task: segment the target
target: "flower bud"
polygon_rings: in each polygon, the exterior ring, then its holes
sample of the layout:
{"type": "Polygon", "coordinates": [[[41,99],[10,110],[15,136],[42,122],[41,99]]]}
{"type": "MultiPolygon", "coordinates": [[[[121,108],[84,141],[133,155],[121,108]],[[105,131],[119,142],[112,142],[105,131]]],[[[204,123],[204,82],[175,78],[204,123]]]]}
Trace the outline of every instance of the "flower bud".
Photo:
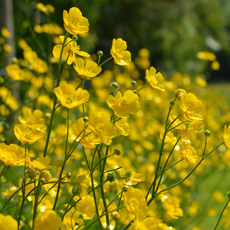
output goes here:
{"type": "Polygon", "coordinates": [[[120,149],[116,148],[114,150],[114,155],[115,153],[118,157],[121,153],[120,149]]]}
{"type": "Polygon", "coordinates": [[[133,90],[134,93],[137,94],[137,90],[133,90]]]}
{"type": "Polygon", "coordinates": [[[73,35],[72,38],[73,41],[77,41],[78,40],[78,36],[77,35],[73,35]]]}
{"type": "Polygon", "coordinates": [[[50,113],[46,113],[44,117],[47,121],[48,120],[51,118],[51,114],[50,113]]]}
{"type": "Polygon", "coordinates": [[[41,184],[42,184],[46,183],[46,179],[44,178],[40,178],[39,180],[41,184]]]}
{"type": "Polygon", "coordinates": [[[135,87],[137,86],[137,82],[133,80],[132,82],[131,80],[131,84],[134,88],[135,87]]]}
{"type": "Polygon", "coordinates": [[[108,173],[107,176],[107,181],[108,181],[112,182],[115,181],[115,175],[112,171],[112,173],[108,173]]]}
{"type": "Polygon", "coordinates": [[[102,55],[103,57],[103,51],[99,51],[98,50],[97,55],[101,57],[102,55]]]}
{"type": "Polygon", "coordinates": [[[38,173],[37,170],[33,169],[29,169],[27,172],[29,178],[35,178],[36,177],[38,173]]]}
{"type": "Polygon", "coordinates": [[[74,196],[78,196],[80,193],[80,189],[77,187],[73,187],[72,189],[72,193],[74,196]]]}
{"type": "Polygon", "coordinates": [[[175,104],[174,101],[170,101],[170,105],[173,106],[175,104]]]}
{"type": "Polygon", "coordinates": [[[131,170],[127,170],[124,174],[124,176],[125,178],[133,176],[132,175],[132,171],[131,170]]]}
{"type": "Polygon", "coordinates": [[[72,175],[71,172],[69,172],[66,174],[67,178],[71,178],[72,175]]]}
{"type": "Polygon", "coordinates": [[[209,130],[205,130],[204,133],[206,137],[210,137],[211,134],[209,130]]]}
{"type": "Polygon", "coordinates": [[[41,172],[40,177],[40,178],[44,178],[46,181],[47,183],[52,177],[49,171],[47,170],[45,170],[41,172]]]}
{"type": "Polygon", "coordinates": [[[111,215],[114,220],[117,221],[119,220],[121,216],[120,215],[117,211],[114,211],[114,213],[113,211],[111,215]]]}
{"type": "Polygon", "coordinates": [[[125,192],[127,192],[129,187],[127,185],[123,185],[122,187],[122,191],[125,192]]]}
{"type": "Polygon", "coordinates": [[[78,226],[80,224],[79,221],[76,221],[75,224],[75,226],[78,226]]]}
{"type": "Polygon", "coordinates": [[[110,87],[115,90],[115,89],[119,89],[119,84],[116,82],[112,82],[111,84],[110,82],[110,87]]]}
{"type": "Polygon", "coordinates": [[[89,119],[86,115],[84,118],[83,116],[83,121],[86,122],[90,121],[89,120],[89,119]]]}

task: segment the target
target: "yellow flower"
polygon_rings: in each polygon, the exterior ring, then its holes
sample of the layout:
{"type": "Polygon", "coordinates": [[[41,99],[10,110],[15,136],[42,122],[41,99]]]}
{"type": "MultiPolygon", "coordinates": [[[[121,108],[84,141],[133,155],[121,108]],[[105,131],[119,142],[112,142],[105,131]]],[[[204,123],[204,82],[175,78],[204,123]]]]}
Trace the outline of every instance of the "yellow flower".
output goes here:
{"type": "Polygon", "coordinates": [[[187,92],[183,89],[178,89],[176,90],[175,90],[174,94],[176,98],[177,96],[177,98],[180,102],[181,98],[184,98],[187,94],[187,92]]]}
{"type": "Polygon", "coordinates": [[[130,133],[130,127],[128,123],[126,118],[121,118],[123,119],[118,120],[115,124],[116,129],[118,134],[125,136],[128,136],[130,133]]]}
{"type": "MultiPolygon", "coordinates": [[[[169,131],[170,132],[166,132],[168,133],[166,134],[164,142],[165,144],[175,142],[176,141],[176,137],[174,137],[173,133],[169,131]]],[[[165,131],[162,129],[160,133],[160,139],[163,140],[163,136],[165,131]]]]}
{"type": "Polygon", "coordinates": [[[59,230],[61,226],[61,221],[62,223],[61,217],[57,215],[57,213],[53,210],[47,210],[43,212],[36,217],[34,226],[34,230],[42,230],[40,229],[47,230],[59,230]]]}
{"type": "Polygon", "coordinates": [[[212,53],[208,51],[201,51],[203,52],[199,52],[197,53],[197,57],[202,60],[207,60],[212,61],[216,60],[216,56],[212,53]]]}
{"type": "Polygon", "coordinates": [[[226,147],[230,148],[230,126],[227,127],[227,125],[225,125],[224,130],[222,137],[222,141],[223,140],[226,147]]]}
{"type": "Polygon", "coordinates": [[[12,216],[8,215],[4,216],[4,215],[0,213],[0,229],[3,230],[16,230],[18,229],[17,224],[17,222],[12,216]]]}
{"type": "Polygon", "coordinates": [[[20,68],[17,64],[14,64],[6,66],[6,70],[9,77],[15,81],[24,80],[24,71],[21,69],[20,68]]]}
{"type": "Polygon", "coordinates": [[[116,39],[118,40],[114,39],[113,38],[112,47],[110,51],[110,52],[114,59],[114,62],[119,65],[129,65],[131,61],[131,54],[130,52],[125,49],[127,49],[127,45],[126,41],[125,41],[120,38],[116,39]]]}
{"type": "Polygon", "coordinates": [[[90,185],[90,178],[88,174],[89,173],[85,173],[81,174],[81,175],[77,177],[77,186],[80,190],[80,197],[84,197],[88,195],[88,194],[87,190],[90,185]]]}
{"type": "Polygon", "coordinates": [[[127,186],[135,185],[139,182],[141,182],[145,181],[145,177],[144,175],[140,173],[135,173],[137,174],[132,174],[131,176],[126,178],[123,180],[124,184],[129,185],[127,186]]]}
{"type": "Polygon", "coordinates": [[[7,145],[4,143],[0,143],[0,160],[3,161],[5,165],[16,166],[24,166],[25,164],[25,153],[22,148],[17,145],[13,144],[7,145]]]}
{"type": "Polygon", "coordinates": [[[140,211],[141,215],[146,216],[147,214],[147,210],[148,210],[144,194],[143,193],[141,190],[136,188],[130,187],[127,192],[124,193],[123,196],[125,206],[127,211],[131,218],[132,219],[133,219],[137,216],[140,211]]]}
{"type": "Polygon", "coordinates": [[[4,103],[8,106],[13,110],[19,109],[18,108],[18,103],[15,97],[13,96],[12,95],[11,91],[10,91],[5,87],[0,87],[0,97],[3,103],[4,103]]]}
{"type": "Polygon", "coordinates": [[[193,119],[198,120],[203,120],[203,118],[201,114],[199,113],[201,113],[203,109],[203,105],[201,101],[199,101],[195,95],[191,93],[189,93],[182,98],[181,97],[180,103],[181,113],[187,120],[192,121],[193,119]]]}
{"type": "MultiPolygon", "coordinates": [[[[89,54],[83,51],[80,51],[80,46],[77,45],[76,41],[74,41],[70,38],[67,38],[65,45],[63,49],[62,58],[65,60],[67,60],[67,64],[71,65],[74,61],[75,63],[75,54],[78,54],[80,56],[87,57],[91,56],[89,54]],[[68,56],[68,61],[67,59],[68,56]]],[[[61,53],[62,45],[64,41],[64,36],[59,36],[60,39],[62,43],[61,45],[55,45],[53,49],[53,54],[55,58],[59,58],[61,53]]]]}
{"type": "Polygon", "coordinates": [[[108,96],[107,101],[108,106],[113,109],[115,113],[118,117],[122,117],[125,118],[129,117],[129,114],[133,114],[137,112],[139,110],[140,106],[139,99],[138,95],[131,90],[127,90],[124,95],[123,98],[121,93],[119,90],[116,94],[115,97],[111,95],[108,96]]]}
{"type": "Polygon", "coordinates": [[[75,89],[72,85],[64,83],[61,83],[60,86],[54,89],[55,94],[59,100],[62,105],[63,106],[68,108],[69,109],[75,108],[76,107],[88,101],[90,96],[90,95],[87,90],[83,90],[82,88],[78,88],[76,91],[75,89]]]}
{"type": "Polygon", "coordinates": [[[94,133],[88,134],[93,131],[88,128],[85,128],[85,122],[84,123],[83,118],[79,118],[76,123],[72,125],[71,131],[75,138],[78,137],[78,141],[79,140],[82,139],[81,141],[80,143],[84,146],[88,148],[95,148],[96,146],[96,144],[100,144],[101,143],[100,139],[98,139],[94,133]],[[84,127],[85,129],[85,131],[83,133],[84,127]],[[83,139],[82,138],[83,136],[87,136],[83,138],[83,139]]]}
{"type": "Polygon", "coordinates": [[[50,159],[46,157],[39,157],[37,158],[35,159],[37,160],[33,160],[30,165],[29,167],[31,168],[38,169],[36,170],[41,171],[45,169],[49,169],[53,167],[52,166],[48,164],[50,164],[50,159]]]}
{"type": "Polygon", "coordinates": [[[52,5],[48,4],[49,5],[44,5],[41,3],[37,3],[36,8],[48,15],[50,13],[54,13],[55,9],[52,5]]]}
{"type": "Polygon", "coordinates": [[[89,196],[85,196],[87,197],[81,199],[77,204],[77,208],[79,212],[83,217],[83,219],[93,219],[93,218],[95,214],[94,198],[93,197],[88,195],[89,196]]]}
{"type": "Polygon", "coordinates": [[[165,91],[165,89],[163,85],[161,85],[164,80],[164,79],[161,73],[160,72],[156,73],[156,69],[154,67],[150,67],[149,71],[147,68],[146,73],[146,79],[153,89],[154,88],[155,88],[162,91],[165,91]]]}
{"type": "Polygon", "coordinates": [[[68,12],[64,10],[63,13],[64,26],[67,32],[68,31],[70,34],[75,35],[76,35],[80,33],[84,33],[88,32],[89,28],[89,23],[87,18],[83,17],[81,12],[78,8],[74,7],[70,8],[69,13],[68,12]]]}
{"type": "Polygon", "coordinates": [[[166,214],[170,216],[170,217],[174,219],[178,219],[179,216],[183,216],[183,211],[180,207],[180,199],[176,197],[172,196],[165,195],[161,195],[161,199],[164,209],[166,210],[166,214]]]}
{"type": "Polygon", "coordinates": [[[212,69],[217,71],[218,70],[220,69],[220,65],[218,61],[213,61],[211,64],[212,69]]]}
{"type": "Polygon", "coordinates": [[[110,145],[112,142],[112,138],[116,136],[116,130],[112,123],[111,124],[109,115],[103,112],[95,112],[91,114],[89,118],[89,123],[88,128],[95,133],[95,136],[100,139],[100,141],[106,145],[110,145]]]}
{"type": "Polygon", "coordinates": [[[1,33],[3,37],[8,38],[10,38],[12,36],[11,33],[6,29],[8,28],[2,27],[1,29],[1,33]]]}
{"type": "Polygon", "coordinates": [[[79,58],[76,58],[74,68],[75,70],[81,78],[86,78],[88,80],[97,76],[102,70],[102,68],[98,66],[96,62],[90,60],[85,63],[83,59],[79,58]]]}
{"type": "Polygon", "coordinates": [[[23,107],[22,111],[23,115],[23,117],[21,116],[18,117],[20,123],[22,124],[26,124],[30,127],[33,127],[35,125],[43,125],[44,123],[43,112],[40,110],[34,110],[33,113],[31,109],[27,107],[23,107]]]}
{"type": "Polygon", "coordinates": [[[32,128],[31,129],[28,125],[22,124],[18,124],[20,125],[15,125],[14,129],[14,133],[17,139],[21,141],[22,145],[23,144],[27,143],[32,144],[46,135],[45,131],[41,129],[42,128],[36,126],[32,128]]]}
{"type": "Polygon", "coordinates": [[[197,154],[197,152],[192,146],[188,144],[182,143],[180,146],[180,150],[182,155],[182,159],[184,159],[188,162],[195,164],[197,164],[197,162],[199,158],[197,154]]]}

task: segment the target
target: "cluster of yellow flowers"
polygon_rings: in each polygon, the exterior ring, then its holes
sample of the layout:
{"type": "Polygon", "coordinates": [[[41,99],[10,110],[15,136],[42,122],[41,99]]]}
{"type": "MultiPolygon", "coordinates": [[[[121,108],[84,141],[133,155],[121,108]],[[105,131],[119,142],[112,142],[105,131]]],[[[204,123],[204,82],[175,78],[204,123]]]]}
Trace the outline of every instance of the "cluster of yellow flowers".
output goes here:
{"type": "MultiPolygon", "coordinates": [[[[60,42],[54,46],[52,51],[53,57],[47,56],[47,63],[23,40],[18,41],[23,53],[24,59],[14,59],[13,64],[6,67],[10,81],[22,81],[26,91],[21,107],[8,88],[4,86],[0,87],[0,115],[6,117],[11,115],[11,110],[20,111],[19,124],[14,123],[7,127],[4,123],[0,123],[0,160],[3,164],[0,173],[0,187],[3,197],[0,202],[0,229],[68,230],[87,229],[177,230],[177,220],[185,213],[191,217],[198,215],[199,204],[195,201],[191,202],[195,185],[196,175],[203,176],[203,169],[211,164],[209,157],[217,164],[217,157],[210,154],[218,149],[223,156],[224,161],[229,163],[230,150],[225,151],[225,146],[230,148],[230,126],[225,125],[222,137],[223,142],[218,144],[208,130],[203,131],[208,119],[211,130],[219,130],[209,114],[202,114],[205,106],[193,93],[186,92],[194,90],[188,76],[175,73],[171,81],[166,81],[161,73],[150,65],[148,49],[141,49],[134,63],[131,59],[131,54],[127,49],[127,42],[120,38],[113,39],[110,51],[111,57],[100,64],[104,52],[98,51],[97,63],[88,52],[81,51],[77,36],[89,32],[89,21],[78,8],[73,7],[68,11],[64,10],[63,17],[66,34],[59,36],[60,42]],[[102,71],[102,66],[113,58],[115,64],[113,70],[102,71]],[[140,79],[135,63],[141,69],[145,70],[146,84],[140,79]],[[8,178],[11,172],[16,174],[12,183],[8,178]],[[11,203],[15,205],[16,214],[13,219],[11,203]],[[69,68],[73,68],[71,78],[69,72],[69,68]],[[184,207],[186,202],[190,202],[189,207],[184,207]],[[207,149],[208,137],[211,142],[207,149]],[[12,130],[16,138],[11,136],[12,130]],[[14,181],[18,180],[18,188],[14,181]],[[173,95],[173,100],[168,101],[173,95]],[[203,142],[204,148],[200,149],[203,142]]],[[[39,3],[36,8],[48,15],[54,12],[54,6],[39,3]]],[[[217,61],[210,53],[203,52],[197,56],[202,59],[217,61]]],[[[223,194],[217,190],[213,196],[217,202],[224,202],[223,194]]],[[[63,34],[51,29],[45,32],[49,35],[63,34]]],[[[223,218],[223,226],[228,228],[230,224],[227,218],[223,218]]],[[[230,122],[228,113],[222,120],[222,124],[230,122]]],[[[211,98],[213,104],[218,104],[218,99],[211,98]]],[[[209,208],[209,217],[216,211],[209,208]]],[[[191,230],[201,229],[191,224],[191,230]]],[[[37,32],[42,31],[36,26],[37,32]]]]}

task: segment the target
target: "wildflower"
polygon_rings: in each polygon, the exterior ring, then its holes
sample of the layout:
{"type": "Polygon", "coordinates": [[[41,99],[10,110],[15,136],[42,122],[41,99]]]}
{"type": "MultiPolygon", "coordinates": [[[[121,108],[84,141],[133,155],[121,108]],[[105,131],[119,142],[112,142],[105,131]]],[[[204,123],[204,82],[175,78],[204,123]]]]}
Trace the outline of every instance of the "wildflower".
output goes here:
{"type": "Polygon", "coordinates": [[[174,219],[178,219],[179,216],[183,216],[183,210],[181,209],[179,204],[180,200],[179,198],[172,196],[165,195],[161,195],[161,199],[163,206],[166,211],[166,214],[170,216],[170,217],[174,219]]]}
{"type": "Polygon", "coordinates": [[[46,135],[45,131],[41,129],[42,128],[36,126],[32,128],[31,129],[28,125],[22,124],[18,124],[20,125],[15,125],[14,129],[14,133],[17,139],[23,144],[27,143],[32,144],[40,139],[46,135]]]}
{"type": "Polygon", "coordinates": [[[31,168],[38,169],[36,170],[41,171],[45,169],[49,169],[53,167],[52,166],[48,164],[50,164],[50,159],[46,157],[39,157],[37,158],[35,159],[37,160],[33,160],[30,165],[29,167],[31,168]]]}
{"type": "Polygon", "coordinates": [[[86,78],[88,80],[97,76],[102,70],[102,68],[98,66],[96,62],[90,60],[85,63],[83,59],[79,58],[76,58],[74,68],[75,70],[81,78],[86,78]]]}
{"type": "Polygon", "coordinates": [[[75,108],[76,107],[88,101],[90,96],[90,95],[87,90],[83,90],[82,88],[78,88],[76,91],[75,89],[72,85],[64,83],[63,82],[60,86],[54,89],[55,94],[59,100],[62,105],[63,106],[68,108],[69,109],[75,108]]]}
{"type": "Polygon", "coordinates": [[[199,101],[195,95],[191,93],[189,93],[182,98],[181,97],[180,103],[181,113],[188,121],[192,121],[193,119],[198,120],[203,120],[203,118],[201,114],[199,113],[201,113],[203,109],[203,105],[201,101],[199,101]]]}
{"type": "Polygon", "coordinates": [[[18,109],[18,103],[16,99],[12,94],[11,91],[10,91],[5,87],[0,87],[0,100],[8,106],[9,106],[10,109],[14,110],[18,109]]]}
{"type": "Polygon", "coordinates": [[[88,194],[87,190],[90,185],[90,178],[88,174],[89,173],[85,173],[81,174],[81,175],[77,177],[77,187],[79,188],[80,192],[80,197],[84,197],[88,195],[88,194]]]}
{"type": "Polygon", "coordinates": [[[110,145],[112,142],[112,138],[116,136],[116,130],[112,123],[111,124],[109,115],[103,112],[95,112],[90,115],[89,120],[88,128],[92,131],[93,131],[96,137],[100,139],[101,143],[103,143],[106,145],[110,145]]]}
{"type": "Polygon", "coordinates": [[[197,55],[198,58],[202,60],[216,61],[214,60],[216,60],[216,56],[212,53],[208,51],[201,51],[203,52],[198,52],[197,55]]]}
{"type": "Polygon", "coordinates": [[[143,192],[139,189],[131,187],[130,187],[127,192],[123,194],[124,202],[126,209],[132,220],[133,219],[138,215],[138,212],[140,212],[144,217],[147,213],[147,206],[143,192]]]}
{"type": "Polygon", "coordinates": [[[82,12],[77,8],[76,7],[72,7],[71,9],[70,7],[69,14],[65,9],[63,12],[64,28],[65,26],[66,31],[73,35],[76,35],[80,33],[84,33],[88,32],[89,28],[89,24],[88,19],[82,16],[82,12]]]}
{"type": "Polygon", "coordinates": [[[17,64],[14,64],[6,66],[6,70],[9,77],[15,81],[25,80],[24,79],[24,71],[21,69],[20,68],[17,64]]]}
{"type": "Polygon", "coordinates": [[[17,221],[11,216],[9,215],[5,215],[4,217],[4,215],[0,213],[0,229],[3,230],[16,230],[18,229],[17,225],[17,221]]]}
{"type": "Polygon", "coordinates": [[[192,146],[188,144],[182,143],[180,146],[180,150],[182,155],[182,159],[184,159],[188,162],[195,164],[197,164],[197,161],[199,158],[197,154],[197,152],[192,146]]]}
{"type": "Polygon", "coordinates": [[[45,210],[45,211],[38,215],[35,220],[34,226],[34,230],[39,230],[41,229],[46,230],[59,230],[61,225],[61,217],[57,215],[57,213],[53,210],[45,210]]]}
{"type": "Polygon", "coordinates": [[[220,63],[217,61],[213,61],[211,64],[212,69],[217,71],[218,70],[220,69],[220,63]]]}
{"type": "Polygon", "coordinates": [[[54,13],[55,9],[52,5],[48,4],[49,5],[44,5],[41,3],[37,3],[36,8],[43,12],[47,15],[49,15],[49,13],[54,13]]]}
{"type": "Polygon", "coordinates": [[[177,96],[177,98],[179,101],[187,95],[187,92],[183,89],[178,89],[176,90],[175,90],[174,94],[176,98],[177,96]]]}
{"type": "MultiPolygon", "coordinates": [[[[175,140],[176,142],[176,137],[174,136],[172,132],[169,131],[169,133],[168,131],[165,137],[164,142],[165,144],[174,142],[175,140]]],[[[163,140],[163,136],[165,131],[162,129],[160,133],[160,139],[163,140]]]]}
{"type": "Polygon", "coordinates": [[[126,118],[129,117],[129,114],[133,114],[137,112],[138,111],[140,107],[139,98],[137,94],[136,94],[131,90],[127,90],[124,95],[123,98],[121,93],[119,90],[116,94],[115,97],[111,95],[108,96],[107,101],[108,106],[113,109],[115,113],[118,117],[122,117],[126,118]]]}
{"type": "MultiPolygon", "coordinates": [[[[64,48],[63,47],[62,58],[65,60],[67,60],[67,64],[70,65],[74,62],[75,62],[75,54],[79,55],[80,56],[87,57],[91,56],[89,54],[83,51],[80,51],[80,46],[77,45],[76,41],[74,41],[70,38],[67,38],[64,48]],[[68,57],[68,61],[67,59],[68,57]]],[[[61,53],[62,45],[64,41],[64,36],[59,36],[60,39],[62,43],[61,45],[55,45],[53,49],[53,54],[55,58],[59,58],[61,53]]]]}
{"type": "Polygon", "coordinates": [[[126,41],[125,41],[120,38],[116,39],[118,40],[114,39],[113,38],[112,47],[110,51],[110,52],[114,59],[114,62],[119,65],[129,65],[131,61],[131,53],[125,49],[127,49],[127,46],[126,41]]]}
{"type": "Polygon", "coordinates": [[[11,33],[6,29],[8,28],[2,27],[1,29],[1,33],[3,37],[8,38],[10,38],[12,36],[11,33]]]}
{"type": "Polygon", "coordinates": [[[223,140],[226,147],[230,148],[230,126],[227,127],[227,125],[225,125],[224,130],[222,137],[222,141],[223,140]]]}
{"type": "Polygon", "coordinates": [[[34,110],[33,113],[31,109],[27,107],[23,107],[22,111],[23,115],[23,116],[24,117],[20,116],[18,118],[21,124],[26,124],[30,127],[32,127],[38,125],[43,125],[44,123],[43,112],[40,110],[34,110]]]}
{"type": "Polygon", "coordinates": [[[77,204],[77,208],[79,212],[83,217],[83,219],[93,219],[93,218],[95,214],[94,198],[91,196],[87,195],[87,196],[81,199],[77,204]]]}
{"type": "Polygon", "coordinates": [[[130,133],[130,127],[128,123],[126,118],[121,118],[123,119],[118,120],[115,124],[116,129],[118,134],[125,136],[128,136],[130,133]]]}
{"type": "Polygon", "coordinates": [[[162,91],[165,91],[165,89],[163,85],[161,85],[164,80],[164,79],[161,73],[160,72],[156,73],[156,69],[154,67],[150,67],[149,71],[147,68],[146,73],[146,79],[153,89],[154,88],[155,88],[162,91]]]}
{"type": "Polygon", "coordinates": [[[25,153],[22,148],[15,144],[6,145],[5,143],[0,143],[0,160],[3,161],[5,165],[16,166],[21,166],[25,165],[25,153]]]}
{"type": "Polygon", "coordinates": [[[99,140],[93,132],[88,128],[85,127],[85,123],[83,119],[84,118],[81,118],[77,120],[77,122],[72,125],[71,131],[75,138],[79,137],[78,138],[79,140],[82,139],[80,143],[84,146],[88,148],[95,148],[96,144],[100,144],[100,138],[99,140]],[[84,128],[86,130],[83,132],[84,128]],[[85,136],[84,138],[82,137],[85,136]],[[89,134],[90,133],[92,134],[89,134]]]}
{"type": "Polygon", "coordinates": [[[139,182],[145,181],[145,176],[143,174],[139,173],[133,174],[132,172],[132,175],[127,177],[123,180],[124,184],[129,186],[134,185],[135,185],[139,182]]]}

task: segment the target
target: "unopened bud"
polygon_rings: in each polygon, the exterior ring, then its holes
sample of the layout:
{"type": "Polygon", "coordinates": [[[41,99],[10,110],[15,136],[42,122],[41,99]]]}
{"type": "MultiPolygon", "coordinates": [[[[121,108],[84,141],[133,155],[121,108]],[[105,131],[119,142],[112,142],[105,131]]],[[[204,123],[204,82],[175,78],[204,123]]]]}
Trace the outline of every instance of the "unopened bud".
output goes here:
{"type": "Polygon", "coordinates": [[[119,84],[116,82],[112,82],[110,85],[111,88],[114,89],[119,89],[119,84]]]}
{"type": "Polygon", "coordinates": [[[112,182],[115,181],[115,175],[112,171],[112,173],[108,173],[107,176],[107,181],[108,181],[112,182]]]}
{"type": "Polygon", "coordinates": [[[121,153],[120,149],[116,148],[114,150],[114,155],[115,153],[118,157],[121,153]]]}
{"type": "Polygon", "coordinates": [[[135,87],[137,86],[137,82],[133,80],[132,82],[131,80],[131,84],[134,88],[135,87]]]}
{"type": "Polygon", "coordinates": [[[170,104],[172,106],[175,104],[174,101],[171,101],[170,104]]]}
{"type": "Polygon", "coordinates": [[[89,118],[85,116],[83,119],[84,122],[88,122],[89,120],[89,118]]]}
{"type": "Polygon", "coordinates": [[[72,189],[72,193],[74,196],[78,196],[80,193],[80,189],[77,187],[73,187],[72,189]]]}
{"type": "Polygon", "coordinates": [[[39,180],[41,184],[42,184],[46,183],[46,179],[44,178],[40,178],[39,180]]]}
{"type": "Polygon", "coordinates": [[[121,216],[120,215],[117,211],[113,211],[115,212],[111,212],[113,213],[111,214],[113,219],[116,221],[118,221],[119,220],[121,216]]]}
{"type": "Polygon", "coordinates": [[[127,185],[123,185],[122,187],[122,191],[124,192],[128,192],[127,191],[129,187],[127,185]]]}
{"type": "Polygon", "coordinates": [[[77,41],[78,40],[78,36],[77,35],[73,35],[72,38],[73,41],[77,41]]]}
{"type": "Polygon", "coordinates": [[[125,178],[133,176],[132,175],[132,171],[131,170],[127,170],[124,174],[124,176],[125,178]]]}
{"type": "Polygon", "coordinates": [[[206,137],[210,137],[211,134],[209,130],[205,130],[205,132],[204,133],[206,137]]]}
{"type": "Polygon", "coordinates": [[[38,173],[37,170],[33,169],[29,169],[27,172],[29,178],[35,178],[36,177],[38,173]]]}
{"type": "Polygon", "coordinates": [[[47,121],[48,120],[51,118],[51,114],[50,113],[46,113],[44,117],[47,121]]]}
{"type": "Polygon", "coordinates": [[[99,51],[97,52],[98,56],[101,56],[99,57],[103,56],[103,51],[99,51]]]}
{"type": "Polygon", "coordinates": [[[67,178],[71,178],[72,175],[71,172],[69,172],[66,174],[67,178]]]}
{"type": "Polygon", "coordinates": [[[49,171],[48,170],[44,170],[42,173],[41,171],[40,178],[44,178],[46,181],[47,183],[52,177],[49,171]]]}

